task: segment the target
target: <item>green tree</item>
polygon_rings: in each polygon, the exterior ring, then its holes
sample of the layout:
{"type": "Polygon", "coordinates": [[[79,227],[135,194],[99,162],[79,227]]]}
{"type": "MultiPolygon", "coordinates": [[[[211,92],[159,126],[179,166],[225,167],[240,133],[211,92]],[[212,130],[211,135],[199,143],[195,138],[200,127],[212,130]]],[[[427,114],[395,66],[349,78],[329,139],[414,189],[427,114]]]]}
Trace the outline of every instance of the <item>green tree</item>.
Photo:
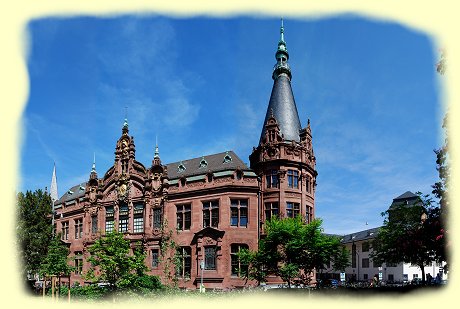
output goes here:
{"type": "MultiPolygon", "coordinates": [[[[449,145],[448,132],[448,114],[447,112],[443,120],[442,128],[444,129],[445,137],[443,145],[434,151],[436,155],[436,164],[439,177],[439,181],[432,185],[433,190],[432,192],[439,201],[440,208],[430,212],[428,216],[429,221],[435,235],[435,244],[437,247],[437,251],[438,261],[443,261],[447,262],[446,271],[449,258],[447,252],[448,243],[447,236],[447,222],[449,206],[448,191],[448,187],[450,175],[449,145]]],[[[445,51],[441,50],[441,58],[437,65],[437,72],[444,76],[447,67],[445,51]]]]}
{"type": "Polygon", "coordinates": [[[131,254],[130,241],[125,239],[122,233],[115,231],[103,236],[95,241],[88,249],[91,255],[88,259],[92,266],[98,268],[98,275],[91,269],[86,275],[87,278],[97,282],[105,282],[109,284],[111,290],[122,289],[133,285],[139,276],[143,276],[147,268],[144,262],[146,256],[140,245],[131,254]]]}
{"type": "Polygon", "coordinates": [[[422,272],[422,283],[425,284],[425,278],[424,267],[432,263],[436,258],[436,251],[434,241],[436,237],[433,233],[433,223],[430,218],[430,214],[435,215],[435,208],[432,199],[427,195],[424,196],[418,192],[419,197],[418,201],[412,204],[400,203],[391,205],[389,209],[381,215],[385,217],[384,222],[373,242],[373,251],[371,257],[376,263],[399,263],[403,262],[418,266],[422,272]]]}
{"type": "Polygon", "coordinates": [[[39,189],[34,192],[27,190],[25,194],[21,192],[17,194],[17,232],[19,249],[24,271],[23,278],[26,279],[28,274],[33,275],[38,273],[44,256],[46,256],[50,242],[52,238],[52,220],[51,216],[52,208],[52,202],[49,194],[39,189]]]}
{"type": "Polygon", "coordinates": [[[266,221],[265,226],[266,236],[260,241],[258,252],[243,251],[240,255],[240,259],[249,265],[247,274],[247,278],[256,280],[259,282],[263,281],[267,275],[276,275],[281,277],[290,286],[293,279],[299,279],[305,284],[310,285],[311,273],[315,270],[323,269],[328,264],[332,263],[334,269],[341,270],[345,268],[348,264],[348,252],[341,244],[339,238],[323,234],[321,227],[322,221],[318,219],[313,220],[310,224],[306,224],[300,216],[294,218],[286,218],[282,219],[276,218],[266,221]]]}
{"type": "Polygon", "coordinates": [[[58,277],[71,275],[69,274],[75,269],[67,263],[70,261],[68,260],[69,250],[67,246],[61,241],[59,234],[53,237],[49,245],[47,254],[41,263],[39,273],[42,275],[54,275],[58,277]]]}

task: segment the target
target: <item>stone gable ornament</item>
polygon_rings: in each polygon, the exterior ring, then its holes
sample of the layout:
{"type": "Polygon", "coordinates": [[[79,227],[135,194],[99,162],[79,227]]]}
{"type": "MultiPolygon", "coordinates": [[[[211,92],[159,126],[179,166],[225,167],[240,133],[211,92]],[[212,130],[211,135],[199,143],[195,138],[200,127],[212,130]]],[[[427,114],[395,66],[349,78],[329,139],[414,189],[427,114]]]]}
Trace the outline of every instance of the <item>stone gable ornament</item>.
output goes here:
{"type": "Polygon", "coordinates": [[[129,182],[129,178],[126,174],[122,174],[118,180],[116,184],[116,189],[118,197],[118,200],[126,202],[128,202],[129,192],[131,187],[131,183],[129,182]]]}

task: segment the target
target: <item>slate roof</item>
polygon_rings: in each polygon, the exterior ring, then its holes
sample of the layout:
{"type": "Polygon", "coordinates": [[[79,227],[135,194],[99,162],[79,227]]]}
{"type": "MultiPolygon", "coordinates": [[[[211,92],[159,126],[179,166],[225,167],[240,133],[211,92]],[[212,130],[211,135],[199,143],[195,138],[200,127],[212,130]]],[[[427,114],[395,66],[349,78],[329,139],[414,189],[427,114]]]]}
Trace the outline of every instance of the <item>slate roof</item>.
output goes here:
{"type": "Polygon", "coordinates": [[[301,129],[301,125],[291,86],[290,80],[284,73],[275,79],[272,90],[270,99],[262,129],[260,140],[262,140],[265,135],[266,130],[265,126],[273,110],[273,114],[280,128],[280,133],[284,135],[285,140],[289,141],[293,140],[298,142],[300,141],[299,132],[301,129]]]}
{"type": "Polygon", "coordinates": [[[83,197],[85,193],[86,182],[76,185],[71,188],[65,193],[55,202],[55,206],[62,204],[64,202],[68,202],[75,199],[83,197]]]}
{"type": "Polygon", "coordinates": [[[228,151],[219,153],[177,162],[166,164],[168,171],[168,176],[170,180],[179,178],[183,176],[186,177],[206,174],[209,171],[214,172],[212,173],[228,170],[235,170],[238,168],[243,171],[251,171],[243,161],[232,151],[228,151]],[[228,154],[231,159],[231,161],[224,163],[224,157],[228,154]],[[200,164],[204,157],[205,162],[206,161],[207,165],[203,167],[200,167],[200,164]],[[179,165],[182,164],[185,168],[185,170],[179,173],[179,165]]]}
{"type": "Polygon", "coordinates": [[[373,239],[377,235],[380,228],[381,227],[376,227],[378,228],[373,228],[361,231],[356,232],[351,234],[343,235],[341,239],[342,243],[348,243],[360,241],[373,239]]]}
{"type": "Polygon", "coordinates": [[[390,210],[392,206],[404,204],[409,205],[413,205],[419,202],[420,201],[419,196],[409,191],[406,191],[406,192],[399,196],[393,199],[393,201],[391,205],[390,206],[390,210]]]}
{"type": "MultiPolygon", "coordinates": [[[[224,175],[223,171],[233,171],[238,168],[243,171],[245,176],[256,176],[252,171],[233,151],[227,151],[219,153],[191,159],[172,163],[166,164],[168,171],[168,178],[171,180],[177,179],[183,176],[188,177],[201,175],[205,175],[210,171],[216,175],[224,175]],[[179,172],[178,168],[181,163],[185,168],[184,172],[179,172]],[[206,161],[206,165],[200,168],[200,164],[203,159],[206,161]],[[224,164],[224,160],[228,154],[227,160],[224,164]]],[[[74,186],[65,193],[55,202],[55,206],[62,204],[64,202],[69,202],[85,195],[86,182],[74,186]]]]}

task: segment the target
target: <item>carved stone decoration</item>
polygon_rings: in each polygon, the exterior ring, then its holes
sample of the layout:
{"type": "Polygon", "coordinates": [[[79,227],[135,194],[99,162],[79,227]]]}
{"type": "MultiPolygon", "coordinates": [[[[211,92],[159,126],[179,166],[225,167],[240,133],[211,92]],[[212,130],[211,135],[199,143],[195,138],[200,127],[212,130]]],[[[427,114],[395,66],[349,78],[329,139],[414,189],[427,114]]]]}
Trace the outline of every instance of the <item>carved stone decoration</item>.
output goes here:
{"type": "Polygon", "coordinates": [[[89,201],[92,205],[93,204],[97,201],[97,187],[95,186],[90,186],[89,193],[89,201]]]}
{"type": "Polygon", "coordinates": [[[116,187],[117,197],[119,201],[128,202],[129,193],[131,188],[131,184],[129,180],[129,176],[125,175],[127,174],[122,174],[116,183],[116,187]]]}
{"type": "Polygon", "coordinates": [[[161,179],[160,174],[156,173],[153,175],[152,182],[152,187],[153,191],[159,191],[161,187],[161,179]]]}
{"type": "Polygon", "coordinates": [[[204,237],[203,240],[203,244],[206,245],[211,245],[215,244],[215,240],[214,240],[210,237],[204,237]]]}

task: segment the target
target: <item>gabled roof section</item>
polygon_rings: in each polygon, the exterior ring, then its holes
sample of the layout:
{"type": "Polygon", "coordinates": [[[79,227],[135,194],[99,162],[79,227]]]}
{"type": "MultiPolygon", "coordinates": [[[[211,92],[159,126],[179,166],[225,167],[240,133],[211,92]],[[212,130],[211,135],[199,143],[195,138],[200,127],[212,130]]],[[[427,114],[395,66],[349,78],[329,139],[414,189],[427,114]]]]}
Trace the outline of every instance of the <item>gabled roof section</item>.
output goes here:
{"type": "Polygon", "coordinates": [[[69,202],[73,200],[84,197],[85,193],[85,190],[87,183],[85,182],[74,186],[67,191],[55,202],[55,206],[58,205],[62,204],[64,202],[69,202]]]}
{"type": "Polygon", "coordinates": [[[406,192],[395,198],[393,199],[395,200],[404,199],[415,198],[413,197],[417,198],[418,196],[410,191],[406,191],[406,192]]]}
{"type": "Polygon", "coordinates": [[[419,196],[409,191],[406,191],[406,192],[399,196],[393,199],[393,201],[391,205],[390,204],[390,209],[394,206],[404,204],[409,206],[417,204],[421,201],[419,196]]]}
{"type": "Polygon", "coordinates": [[[373,228],[361,231],[356,232],[351,234],[347,234],[342,236],[341,241],[343,243],[349,243],[367,240],[370,240],[376,237],[380,228],[381,227],[376,227],[378,228],[373,228]]]}
{"type": "Polygon", "coordinates": [[[232,151],[228,151],[224,152],[203,156],[187,160],[166,164],[168,172],[168,176],[170,180],[185,177],[205,174],[209,172],[218,172],[228,170],[235,170],[238,168],[243,171],[251,171],[243,161],[232,151]],[[206,161],[206,167],[202,166],[204,161],[206,161]]]}

